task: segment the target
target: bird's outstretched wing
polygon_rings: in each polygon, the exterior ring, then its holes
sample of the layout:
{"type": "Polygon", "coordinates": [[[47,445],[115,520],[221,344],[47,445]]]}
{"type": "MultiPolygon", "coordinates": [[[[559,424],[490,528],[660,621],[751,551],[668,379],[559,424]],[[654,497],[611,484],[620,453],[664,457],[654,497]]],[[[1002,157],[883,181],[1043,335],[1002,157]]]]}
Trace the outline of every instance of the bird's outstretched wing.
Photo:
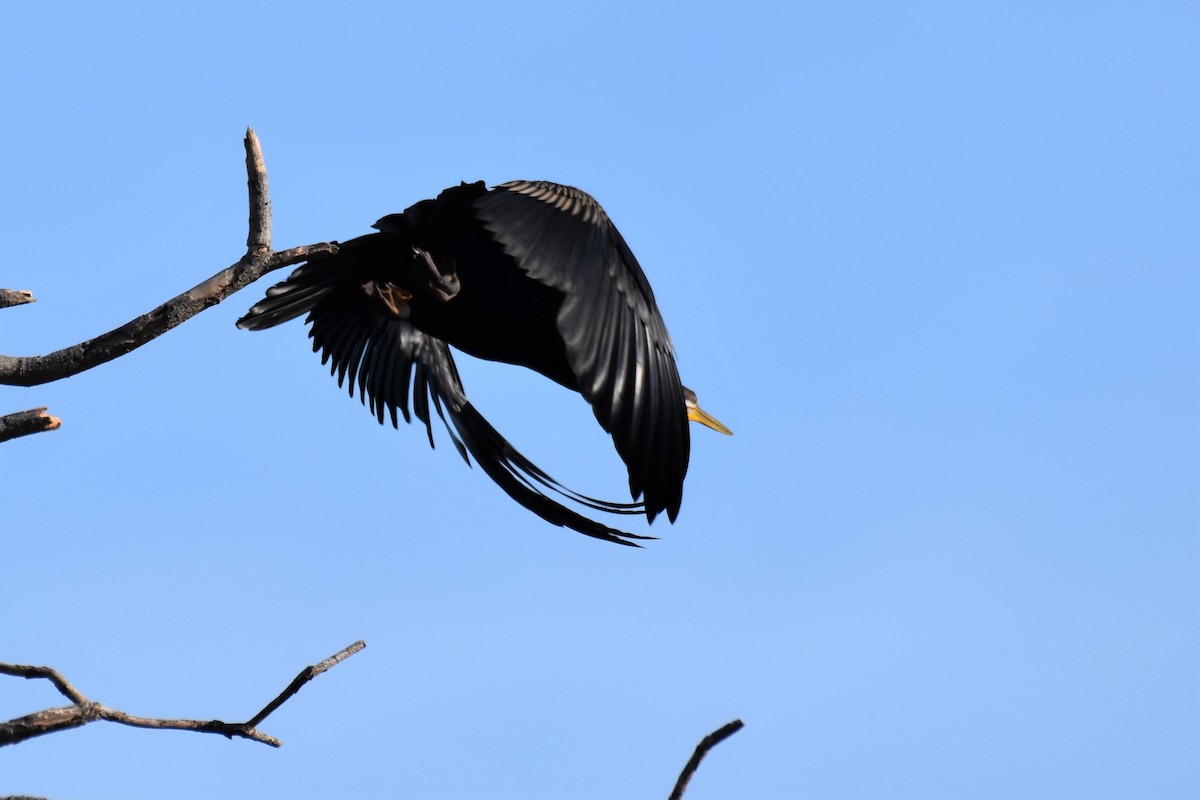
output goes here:
{"type": "MultiPolygon", "coordinates": [[[[615,543],[634,545],[632,540],[649,538],[611,528],[577,513],[546,494],[544,489],[599,511],[621,514],[641,514],[641,504],[613,503],[588,497],[563,486],[516,450],[468,401],[447,343],[419,331],[403,319],[387,311],[359,280],[347,280],[347,269],[356,263],[335,257],[325,260],[316,259],[296,270],[288,280],[272,288],[265,299],[238,322],[242,328],[257,329],[285,322],[307,311],[313,347],[352,396],[357,393],[382,425],[389,416],[393,427],[398,427],[400,416],[411,423],[411,414],[424,424],[431,446],[435,443],[430,405],[444,423],[460,455],[470,464],[472,458],[510,497],[548,522],[615,543]]],[[[358,248],[372,249],[377,234],[344,244],[342,252],[349,256],[358,248]]],[[[373,263],[375,258],[364,258],[364,263],[373,263]]]]}
{"type": "Polygon", "coordinates": [[[493,237],[528,276],[565,293],[557,322],[578,387],[628,467],[631,495],[643,498],[649,520],[664,509],[673,522],[678,513],[690,447],[683,391],[675,363],[673,347],[648,282],[633,253],[599,204],[590,195],[571,187],[541,181],[511,181],[475,201],[475,212],[493,237]]]}

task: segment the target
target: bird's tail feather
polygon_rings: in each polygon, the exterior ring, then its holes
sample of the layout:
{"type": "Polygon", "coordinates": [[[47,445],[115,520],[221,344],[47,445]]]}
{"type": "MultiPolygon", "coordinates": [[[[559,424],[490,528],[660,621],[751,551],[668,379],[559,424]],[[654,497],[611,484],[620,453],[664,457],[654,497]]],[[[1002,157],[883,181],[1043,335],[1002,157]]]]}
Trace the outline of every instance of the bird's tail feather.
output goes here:
{"type": "MultiPolygon", "coordinates": [[[[514,448],[470,403],[466,402],[456,410],[449,408],[450,419],[457,434],[454,438],[461,452],[464,447],[489,477],[517,502],[550,523],[566,527],[599,539],[630,546],[637,546],[632,540],[648,540],[656,537],[634,534],[609,527],[575,512],[545,494],[539,486],[580,504],[599,511],[617,514],[640,514],[644,510],[641,503],[617,503],[600,500],[575,492],[554,479],[514,448]]],[[[439,414],[442,410],[434,395],[439,414]]]]}
{"type": "Polygon", "coordinates": [[[293,271],[286,280],[271,287],[261,301],[255,305],[236,323],[239,329],[261,330],[279,325],[308,313],[331,293],[351,283],[358,273],[368,268],[373,261],[380,259],[380,251],[385,244],[380,234],[369,234],[340,244],[337,253],[316,256],[293,271]]]}
{"type": "Polygon", "coordinates": [[[236,323],[238,328],[249,330],[261,330],[279,325],[308,313],[320,300],[337,287],[337,279],[345,272],[334,262],[312,261],[296,269],[286,281],[270,288],[263,300],[255,305],[236,323]]]}

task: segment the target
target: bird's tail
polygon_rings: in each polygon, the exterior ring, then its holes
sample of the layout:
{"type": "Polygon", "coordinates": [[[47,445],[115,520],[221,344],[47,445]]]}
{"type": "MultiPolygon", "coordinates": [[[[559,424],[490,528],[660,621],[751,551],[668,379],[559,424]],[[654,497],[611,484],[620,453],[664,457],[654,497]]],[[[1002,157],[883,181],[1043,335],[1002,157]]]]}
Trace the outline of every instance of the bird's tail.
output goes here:
{"type": "MultiPolygon", "coordinates": [[[[552,524],[569,528],[593,537],[620,544],[633,545],[633,540],[655,539],[613,528],[584,516],[559,503],[543,492],[543,488],[594,510],[616,514],[640,514],[644,512],[643,504],[605,501],[581,494],[560,483],[519,452],[467,401],[456,407],[449,402],[445,402],[453,429],[455,443],[463,457],[469,452],[487,475],[511,497],[526,508],[552,524]]],[[[434,399],[439,415],[443,411],[435,393],[434,399]]]]}
{"type": "Polygon", "coordinates": [[[292,320],[310,312],[329,294],[344,287],[375,259],[379,259],[383,237],[379,234],[370,234],[340,244],[337,253],[316,256],[293,271],[286,280],[269,288],[263,300],[255,305],[236,323],[238,328],[248,330],[263,330],[292,320]]]}

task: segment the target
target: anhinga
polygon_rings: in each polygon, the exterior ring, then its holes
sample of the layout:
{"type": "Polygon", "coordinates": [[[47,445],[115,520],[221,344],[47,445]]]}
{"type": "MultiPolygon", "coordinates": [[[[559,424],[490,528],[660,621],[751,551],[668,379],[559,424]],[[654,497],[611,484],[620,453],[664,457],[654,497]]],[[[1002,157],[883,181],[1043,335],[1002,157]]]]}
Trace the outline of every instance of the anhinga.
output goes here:
{"type": "Polygon", "coordinates": [[[382,424],[387,410],[398,428],[397,410],[410,422],[408,399],[411,387],[413,411],[433,439],[429,399],[465,461],[469,454],[513,499],[551,523],[623,545],[642,537],[605,526],[565,507],[542,491],[546,489],[598,511],[677,518],[689,456],[689,419],[726,433],[730,431],[696,405],[696,395],[679,382],[673,347],[648,282],[633,253],[599,204],[589,195],[575,188],[539,181],[512,181],[488,190],[483,182],[465,183],[376,222],[377,232],[342,243],[336,254],[312,258],[275,287],[236,324],[241,328],[259,331],[307,314],[313,346],[341,383],[347,378],[382,424]],[[564,487],[514,449],[468,402],[450,351],[451,345],[474,356],[528,367],[585,397],[627,466],[633,504],[597,500],[564,487]]]}

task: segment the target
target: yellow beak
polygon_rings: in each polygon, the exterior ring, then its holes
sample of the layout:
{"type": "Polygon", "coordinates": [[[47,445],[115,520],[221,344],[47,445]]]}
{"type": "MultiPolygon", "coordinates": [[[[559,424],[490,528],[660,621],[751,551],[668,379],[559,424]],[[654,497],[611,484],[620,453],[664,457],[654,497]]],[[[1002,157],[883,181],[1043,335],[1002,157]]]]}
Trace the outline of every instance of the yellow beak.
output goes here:
{"type": "Polygon", "coordinates": [[[685,403],[689,420],[703,425],[723,434],[733,436],[733,431],[698,406],[696,393],[684,386],[685,403]]]}

